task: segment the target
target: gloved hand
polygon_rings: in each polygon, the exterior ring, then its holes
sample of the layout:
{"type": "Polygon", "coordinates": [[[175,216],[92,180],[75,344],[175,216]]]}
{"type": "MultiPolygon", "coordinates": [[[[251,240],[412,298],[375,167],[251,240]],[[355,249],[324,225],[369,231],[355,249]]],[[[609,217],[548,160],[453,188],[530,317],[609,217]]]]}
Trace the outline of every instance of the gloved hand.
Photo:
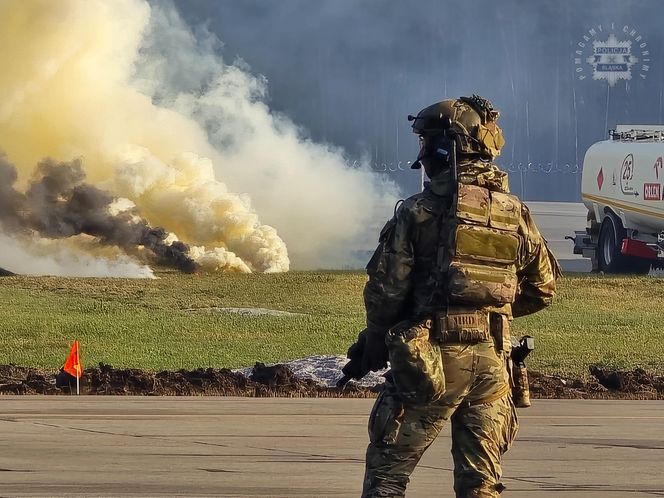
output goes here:
{"type": "Polygon", "coordinates": [[[348,349],[347,356],[350,360],[342,369],[343,376],[337,383],[337,387],[343,388],[351,378],[359,380],[365,376],[369,371],[376,371],[387,367],[388,355],[387,347],[385,343],[385,333],[382,329],[375,327],[368,327],[359,334],[356,342],[348,349]]]}
{"type": "Polygon", "coordinates": [[[336,386],[343,389],[351,379],[360,379],[367,373],[362,371],[362,362],[361,362],[366,341],[363,337],[364,331],[359,334],[358,339],[355,343],[351,345],[347,352],[347,357],[349,360],[342,368],[342,377],[337,381],[336,386]]]}
{"type": "Polygon", "coordinates": [[[385,343],[385,336],[383,332],[376,328],[366,328],[359,334],[356,342],[348,349],[347,356],[350,360],[344,367],[342,371],[347,376],[351,378],[360,379],[366,375],[369,371],[376,371],[385,368],[387,364],[388,355],[385,343]]]}
{"type": "Polygon", "coordinates": [[[364,339],[364,347],[361,361],[362,369],[366,374],[370,371],[377,371],[387,367],[388,357],[388,350],[385,341],[385,331],[380,328],[369,327],[363,331],[364,339]]]}

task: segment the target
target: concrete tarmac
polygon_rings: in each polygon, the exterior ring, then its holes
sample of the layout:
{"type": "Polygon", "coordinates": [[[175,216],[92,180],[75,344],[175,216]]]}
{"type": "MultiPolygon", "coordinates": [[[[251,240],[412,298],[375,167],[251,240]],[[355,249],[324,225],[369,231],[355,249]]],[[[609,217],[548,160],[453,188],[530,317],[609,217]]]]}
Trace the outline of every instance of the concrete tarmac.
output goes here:
{"type": "MultiPolygon", "coordinates": [[[[97,497],[153,496],[286,497],[358,497],[363,473],[363,455],[367,441],[366,422],[373,400],[195,397],[148,398],[144,397],[5,396],[0,398],[0,496],[97,497]]],[[[560,498],[600,497],[611,498],[664,497],[664,401],[630,401],[536,400],[532,408],[519,411],[522,430],[504,462],[505,497],[560,498]]],[[[427,452],[412,477],[408,497],[453,496],[449,426],[427,452]]]]}
{"type": "Polygon", "coordinates": [[[540,231],[545,238],[564,271],[569,272],[590,272],[592,268],[590,260],[579,255],[573,254],[573,241],[565,239],[566,236],[574,236],[574,232],[585,230],[587,223],[587,208],[581,203],[559,202],[546,202],[526,201],[527,204],[540,231]]]}

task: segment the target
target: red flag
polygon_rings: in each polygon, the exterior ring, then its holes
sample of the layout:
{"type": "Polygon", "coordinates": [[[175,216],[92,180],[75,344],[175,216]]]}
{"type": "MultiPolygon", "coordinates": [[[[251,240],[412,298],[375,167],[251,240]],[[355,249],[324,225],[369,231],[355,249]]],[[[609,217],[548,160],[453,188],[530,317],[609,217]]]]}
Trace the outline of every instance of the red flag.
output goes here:
{"type": "Polygon", "coordinates": [[[80,378],[82,376],[82,372],[83,368],[80,360],[79,349],[79,341],[75,340],[72,346],[68,357],[64,365],[63,370],[69,374],[76,378],[80,378]]]}

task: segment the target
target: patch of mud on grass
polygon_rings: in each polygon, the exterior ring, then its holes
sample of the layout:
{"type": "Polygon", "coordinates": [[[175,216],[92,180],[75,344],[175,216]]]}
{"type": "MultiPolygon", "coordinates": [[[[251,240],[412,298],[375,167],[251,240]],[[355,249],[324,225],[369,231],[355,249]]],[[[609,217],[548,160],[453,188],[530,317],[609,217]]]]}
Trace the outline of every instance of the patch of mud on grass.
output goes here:
{"type": "MultiPolygon", "coordinates": [[[[382,388],[380,384],[368,387],[350,383],[343,390],[323,385],[312,379],[297,377],[287,365],[266,366],[257,362],[248,376],[228,369],[207,369],[149,372],[138,369],[117,369],[105,364],[86,369],[80,383],[81,394],[120,395],[200,395],[266,397],[375,397],[382,388]]],[[[664,378],[653,375],[640,368],[629,371],[608,370],[592,365],[589,378],[585,380],[529,372],[531,398],[612,399],[664,399],[664,378]]],[[[66,374],[41,371],[33,368],[10,365],[0,365],[0,394],[69,394],[75,392],[75,380],[66,374]]]]}
{"type": "Polygon", "coordinates": [[[217,312],[234,314],[251,317],[258,316],[305,316],[305,314],[265,308],[258,308],[254,307],[252,308],[230,307],[201,307],[199,308],[191,308],[184,310],[190,312],[203,312],[212,313],[217,312]]]}

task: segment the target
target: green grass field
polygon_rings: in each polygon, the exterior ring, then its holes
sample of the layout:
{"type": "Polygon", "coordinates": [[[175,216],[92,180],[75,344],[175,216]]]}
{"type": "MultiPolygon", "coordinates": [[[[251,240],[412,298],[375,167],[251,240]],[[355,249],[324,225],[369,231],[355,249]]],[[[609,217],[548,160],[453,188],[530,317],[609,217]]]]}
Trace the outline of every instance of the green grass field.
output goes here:
{"type": "MultiPolygon", "coordinates": [[[[147,280],[16,277],[0,278],[0,362],[54,369],[61,367],[73,339],[80,339],[84,365],[107,363],[117,367],[137,367],[152,370],[204,367],[236,367],[252,365],[256,361],[275,362],[316,354],[343,354],[362,327],[364,320],[361,295],[366,276],[360,272],[292,272],[284,274],[252,274],[187,275],[163,272],[158,280],[147,280]],[[214,307],[259,307],[300,313],[292,316],[245,316],[217,311],[214,307]]],[[[650,277],[569,276],[560,284],[558,299],[552,307],[536,315],[515,320],[513,334],[532,334],[537,340],[537,350],[530,360],[530,367],[545,372],[584,376],[590,364],[596,363],[622,368],[642,367],[658,372],[664,371],[664,317],[664,280],[650,277]]]]}

